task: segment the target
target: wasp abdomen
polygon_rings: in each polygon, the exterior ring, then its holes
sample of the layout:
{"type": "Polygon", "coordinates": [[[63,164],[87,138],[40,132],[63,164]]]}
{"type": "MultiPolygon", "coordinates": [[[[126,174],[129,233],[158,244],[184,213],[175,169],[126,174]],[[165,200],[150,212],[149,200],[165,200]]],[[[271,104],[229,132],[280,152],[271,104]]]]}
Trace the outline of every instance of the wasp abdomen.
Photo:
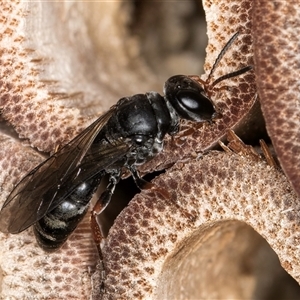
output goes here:
{"type": "Polygon", "coordinates": [[[54,209],[37,222],[35,224],[34,229],[37,240],[40,247],[47,251],[54,251],[60,247],[65,242],[69,236],[76,228],[79,223],[83,218],[89,206],[89,203],[101,179],[97,177],[90,180],[79,185],[72,194],[61,203],[54,209]]]}

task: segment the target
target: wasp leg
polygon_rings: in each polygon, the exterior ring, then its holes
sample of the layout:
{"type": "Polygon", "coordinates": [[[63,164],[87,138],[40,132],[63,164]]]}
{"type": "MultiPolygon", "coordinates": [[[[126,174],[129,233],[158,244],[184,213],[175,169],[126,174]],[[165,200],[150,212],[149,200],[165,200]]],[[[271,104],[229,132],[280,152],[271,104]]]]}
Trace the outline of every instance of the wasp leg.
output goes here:
{"type": "Polygon", "coordinates": [[[100,289],[102,294],[105,289],[104,283],[106,275],[102,252],[101,247],[101,243],[104,239],[104,234],[100,225],[97,220],[97,216],[103,212],[109,203],[114,192],[116,186],[120,179],[121,173],[119,170],[119,172],[111,174],[110,173],[109,182],[104,192],[100,196],[93,208],[91,212],[91,226],[93,238],[95,242],[98,252],[100,261],[99,262],[100,273],[101,279],[101,284],[100,289]]]}
{"type": "Polygon", "coordinates": [[[136,184],[140,189],[144,189],[148,190],[151,189],[158,193],[165,199],[172,201],[175,206],[179,208],[185,216],[187,218],[190,220],[195,220],[195,216],[194,216],[185,209],[183,210],[179,203],[173,201],[169,191],[155,184],[149,182],[140,177],[139,173],[138,172],[135,168],[134,166],[127,166],[130,171],[136,184]]]}
{"type": "Polygon", "coordinates": [[[91,212],[91,226],[92,230],[93,238],[97,246],[100,258],[102,261],[101,243],[104,238],[104,235],[102,229],[97,220],[97,216],[102,213],[109,203],[114,192],[116,186],[120,179],[120,172],[116,173],[114,173],[110,175],[109,180],[109,182],[105,190],[100,196],[93,208],[91,212]]]}
{"type": "Polygon", "coordinates": [[[155,187],[155,185],[147,181],[140,177],[139,173],[138,172],[134,166],[130,166],[126,167],[128,168],[133,178],[135,183],[139,189],[150,189],[154,187],[155,187]]]}
{"type": "Polygon", "coordinates": [[[128,168],[130,171],[135,182],[139,189],[144,190],[150,190],[150,189],[154,190],[164,197],[164,198],[168,199],[170,198],[170,194],[169,193],[166,189],[162,188],[161,188],[155,184],[149,182],[140,177],[139,173],[138,172],[134,166],[128,166],[128,168]]]}

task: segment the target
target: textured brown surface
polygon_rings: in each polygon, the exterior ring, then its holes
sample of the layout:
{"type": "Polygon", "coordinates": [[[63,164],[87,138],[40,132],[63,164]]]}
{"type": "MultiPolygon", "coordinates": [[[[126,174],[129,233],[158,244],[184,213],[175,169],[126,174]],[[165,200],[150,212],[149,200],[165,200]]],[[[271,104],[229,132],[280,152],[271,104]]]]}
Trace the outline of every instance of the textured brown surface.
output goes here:
{"type": "Polygon", "coordinates": [[[92,239],[88,218],[80,224],[76,231],[63,247],[63,248],[54,253],[46,254],[36,243],[32,228],[12,238],[1,239],[1,253],[0,260],[2,276],[1,289],[1,299],[88,299],[92,289],[90,277],[95,269],[95,263],[97,259],[96,253],[92,239]]]}
{"type": "Polygon", "coordinates": [[[96,117],[106,110],[121,97],[145,90],[144,80],[139,80],[147,76],[147,82],[151,85],[152,77],[137,56],[135,47],[134,38],[127,46],[126,15],[127,11],[122,3],[91,3],[87,6],[82,2],[69,4],[65,3],[42,1],[42,3],[21,1],[4,1],[1,5],[0,58],[1,62],[0,79],[0,107],[3,118],[13,125],[20,137],[29,140],[30,144],[42,151],[49,152],[67,142],[72,138],[96,117]],[[99,27],[99,19],[102,15],[103,21],[99,27]],[[139,90],[136,89],[136,82],[139,82],[139,90]],[[118,22],[113,18],[118,15],[118,22]],[[127,70],[125,77],[123,68],[127,70]],[[96,39],[91,43],[92,38],[96,39]]]}
{"type": "MultiPolygon", "coordinates": [[[[274,278],[281,273],[271,250],[250,229],[246,229],[238,222],[221,222],[225,220],[239,220],[247,223],[263,236],[278,255],[283,267],[299,282],[299,234],[299,200],[292,190],[284,175],[261,161],[256,155],[247,157],[230,154],[211,154],[200,160],[187,163],[180,163],[157,179],[157,186],[166,188],[170,193],[173,200],[182,205],[180,210],[174,203],[162,198],[161,194],[147,191],[136,197],[119,217],[111,230],[105,250],[108,274],[104,298],[126,299],[137,298],[165,299],[222,298],[274,298],[287,299],[300,297],[297,282],[289,291],[289,281],[283,280],[284,275],[274,278]],[[244,230],[242,239],[237,241],[232,237],[244,230]],[[194,287],[203,283],[200,290],[194,287]],[[232,262],[227,258],[233,255],[232,262]],[[274,262],[267,259],[273,256],[274,262]],[[194,257],[189,253],[195,251],[194,257]],[[265,278],[271,280],[266,283],[265,278]]],[[[209,41],[206,70],[209,70],[222,46],[235,30],[252,32],[252,1],[205,1],[209,41]]],[[[176,153],[180,147],[174,147],[162,161],[174,158],[201,148],[211,138],[212,126],[205,129],[206,136],[191,146],[193,140],[201,131],[194,132],[190,129],[189,136],[177,139],[183,144],[180,154],[176,153]]],[[[227,73],[227,66],[234,66],[242,58],[251,61],[251,35],[243,39],[242,50],[229,57],[224,63],[219,75],[227,73]],[[245,55],[250,50],[249,56],[245,55]]],[[[243,109],[244,96],[242,92],[237,112],[243,109]]],[[[247,127],[247,134],[258,131],[254,125],[247,127]]],[[[235,115],[235,110],[230,110],[230,119],[235,115]]],[[[221,97],[220,102],[226,104],[226,97],[221,97]]],[[[236,99],[232,93],[227,100],[236,99]]],[[[159,157],[152,165],[160,162],[159,157]]]]}
{"type": "Polygon", "coordinates": [[[265,163],[232,153],[212,152],[199,159],[191,161],[185,164],[179,163],[167,172],[154,180],[156,185],[170,194],[170,198],[164,198],[159,190],[143,191],[134,198],[118,218],[112,228],[104,250],[107,278],[105,282],[107,289],[105,295],[110,299],[154,299],[237,298],[241,299],[252,298],[261,276],[268,276],[274,280],[272,273],[254,274],[258,248],[268,247],[252,233],[234,220],[247,223],[263,236],[276,252],[288,272],[296,279],[300,280],[299,251],[299,234],[300,224],[299,213],[300,203],[283,174],[265,163]],[[246,259],[250,259],[248,274],[241,269],[236,269],[237,261],[247,264],[246,259]],[[241,229],[246,236],[239,238],[239,243],[235,239],[241,229]],[[230,255],[234,255],[236,263],[228,263],[230,255]],[[254,251],[251,258],[244,253],[254,251]],[[193,284],[201,286],[197,289],[193,288],[193,284]],[[189,273],[191,281],[185,280],[189,273]],[[194,262],[191,260],[194,252],[194,262]],[[245,237],[251,236],[250,241],[245,237]]]}
{"type": "MultiPolygon", "coordinates": [[[[128,36],[128,25],[133,7],[131,3],[118,1],[106,2],[30,1],[2,1],[0,5],[0,58],[1,62],[0,77],[1,144],[0,167],[1,205],[14,185],[42,159],[29,145],[38,148],[44,152],[52,151],[68,141],[97,116],[107,109],[121,97],[151,90],[162,90],[163,81],[157,79],[157,75],[147,67],[141,58],[140,49],[136,36],[128,36]]],[[[46,254],[38,248],[31,229],[17,235],[8,235],[0,234],[1,297],[13,299],[88,299],[92,290],[90,276],[97,261],[87,220],[80,225],[79,232],[73,235],[62,250],[53,254],[46,254]]],[[[193,13],[193,4],[183,4],[185,16],[193,13]]],[[[174,3],[172,15],[164,15],[171,18],[175,14],[182,19],[182,14],[174,3]]],[[[182,33],[183,40],[172,43],[172,49],[180,48],[185,39],[182,33]]],[[[162,64],[160,59],[158,64],[164,73],[169,68],[162,64]]],[[[162,50],[164,42],[159,41],[162,50]]],[[[182,59],[181,66],[186,65],[182,59]]]]}
{"type": "MultiPolygon", "coordinates": [[[[2,117],[9,121],[14,126],[21,137],[28,138],[33,146],[45,151],[51,151],[58,145],[74,136],[75,132],[74,128],[83,123],[78,109],[69,109],[56,104],[55,100],[59,101],[64,94],[52,97],[44,82],[40,78],[43,72],[43,63],[44,57],[38,54],[36,50],[30,47],[31,40],[29,41],[24,35],[24,31],[29,30],[30,24],[24,24],[24,17],[30,18],[31,11],[26,9],[25,5],[16,1],[6,1],[1,4],[1,21],[0,44],[1,49],[0,54],[1,65],[0,84],[0,106],[2,117]]],[[[49,78],[49,84],[55,85],[55,79],[52,83],[49,78]]]]}
{"type": "MultiPolygon", "coordinates": [[[[298,200],[291,190],[283,174],[268,166],[262,161],[242,151],[242,155],[214,152],[197,160],[179,163],[155,182],[169,191],[172,198],[166,199],[156,191],[145,191],[134,199],[121,215],[110,233],[105,250],[105,262],[107,267],[106,298],[120,298],[135,299],[148,297],[153,299],[174,298],[216,298],[299,299],[299,290],[280,266],[275,255],[261,236],[265,238],[278,255],[284,268],[299,281],[299,231],[298,200]],[[194,292],[201,283],[201,291],[194,292]]],[[[155,62],[157,69],[150,70],[141,58],[144,53],[140,45],[144,40],[128,33],[128,25],[149,30],[149,41],[168,57],[164,41],[170,41],[169,49],[177,49],[172,70],[176,70],[179,58],[181,67],[186,65],[182,57],[191,57],[190,52],[181,52],[190,42],[190,26],[184,35],[184,24],[192,24],[191,12],[195,11],[192,2],[173,2],[171,8],[158,2],[150,9],[147,2],[138,1],[142,7],[133,9],[129,2],[20,2],[6,1],[0,3],[0,51],[1,65],[0,92],[1,120],[6,119],[28,143],[45,151],[52,151],[59,145],[66,142],[95,117],[122,96],[154,89],[160,92],[163,81],[156,73],[168,74],[168,64],[161,58],[155,62]],[[160,20],[174,29],[171,34],[165,33],[161,36],[156,27],[160,20]],[[140,27],[142,21],[132,22],[130,15],[136,10],[147,22],[140,27]]],[[[13,299],[31,298],[44,299],[89,299],[92,293],[98,300],[102,275],[97,272],[92,276],[97,260],[86,220],[63,248],[55,254],[46,254],[37,247],[31,229],[18,235],[0,235],[1,297],[13,299]]],[[[205,124],[194,127],[187,123],[183,124],[181,133],[176,139],[167,141],[166,150],[161,156],[144,167],[144,171],[162,168],[180,158],[193,156],[216,143],[228,127],[233,127],[243,133],[246,138],[250,135],[260,137],[258,120],[245,126],[255,99],[254,76],[252,71],[241,76],[225,81],[219,87],[226,85],[227,89],[212,91],[212,99],[223,112],[223,117],[214,124],[205,124]]],[[[252,63],[252,1],[204,0],[208,25],[209,44],[207,50],[204,80],[221,49],[234,33],[239,31],[240,35],[225,56],[214,74],[214,78],[252,63]]],[[[13,184],[42,159],[14,134],[12,139],[4,133],[1,137],[0,167],[1,202],[5,199],[13,184]]],[[[191,65],[197,65],[201,60],[189,60],[191,65]]],[[[283,10],[282,14],[289,15],[289,10],[283,10]]]]}
{"type": "MultiPolygon", "coordinates": [[[[92,240],[88,217],[87,217],[61,250],[52,254],[46,254],[37,244],[31,228],[20,234],[12,236],[1,233],[0,240],[0,248],[1,284],[0,291],[1,299],[23,299],[27,298],[46,299],[87,299],[90,293],[91,287],[90,275],[95,268],[97,256],[92,240]]],[[[9,189],[16,183],[15,179],[32,169],[35,165],[44,159],[29,147],[24,152],[25,146],[11,138],[0,135],[1,148],[0,150],[1,172],[0,178],[1,184],[9,189]],[[24,154],[27,159],[24,161],[24,154]],[[10,159],[5,159],[8,155],[10,159]]],[[[7,197],[7,191],[2,189],[2,198],[7,197]]]]}
{"type": "Polygon", "coordinates": [[[8,136],[1,133],[0,136],[0,141],[1,145],[0,152],[0,167],[1,165],[0,181],[3,185],[7,187],[2,189],[2,193],[1,197],[6,198],[8,194],[7,190],[11,189],[13,185],[17,183],[17,179],[21,177],[24,174],[30,171],[36,165],[42,161],[44,158],[29,147],[25,147],[22,143],[16,141],[12,138],[8,136]],[[6,159],[9,155],[10,159],[6,159]],[[23,159],[25,155],[25,160],[23,159]],[[26,151],[23,150],[26,149],[26,151]]]}
{"type": "MultiPolygon", "coordinates": [[[[109,107],[112,101],[118,99],[116,86],[118,82],[116,69],[123,57],[113,60],[107,73],[102,72],[102,81],[97,76],[97,71],[91,58],[93,53],[84,19],[84,5],[80,3],[70,3],[1,1],[0,6],[0,93],[1,129],[0,166],[1,206],[14,185],[30,170],[44,159],[31,148],[29,144],[46,152],[53,151],[55,147],[69,140],[91,121],[90,117],[100,113],[105,106],[109,107]],[[116,84],[111,78],[108,74],[116,74],[116,84]],[[108,86],[107,77],[113,82],[106,90],[103,86],[108,86]],[[25,139],[20,140],[18,136],[25,139]]],[[[31,228],[17,235],[0,234],[0,253],[1,279],[0,294],[2,299],[88,299],[92,288],[90,278],[97,261],[97,255],[91,235],[88,216],[60,251],[50,254],[46,253],[38,247],[31,228]]],[[[106,13],[109,14],[119,10],[120,2],[106,6],[106,13]]],[[[126,77],[123,83],[129,92],[131,84],[124,84],[130,77],[126,77]]],[[[119,88],[122,96],[124,91],[119,88]]],[[[105,13],[105,3],[102,8],[105,13]]],[[[111,26],[110,30],[117,29],[111,26]]]]}
{"type": "Polygon", "coordinates": [[[262,108],[267,124],[267,128],[282,167],[298,194],[300,193],[299,177],[300,163],[300,127],[299,66],[299,36],[300,20],[299,1],[281,1],[277,2],[267,1],[255,1],[253,19],[254,27],[255,63],[258,91],[261,98],[262,108]]]}

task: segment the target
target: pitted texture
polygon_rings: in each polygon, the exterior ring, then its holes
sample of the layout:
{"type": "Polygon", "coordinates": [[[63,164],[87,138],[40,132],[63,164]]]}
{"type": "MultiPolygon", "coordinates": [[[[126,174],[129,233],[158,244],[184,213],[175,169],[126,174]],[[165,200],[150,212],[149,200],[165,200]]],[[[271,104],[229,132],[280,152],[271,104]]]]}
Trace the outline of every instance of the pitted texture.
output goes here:
{"type": "MultiPolygon", "coordinates": [[[[216,145],[217,141],[225,136],[227,130],[233,127],[241,132],[245,132],[244,128],[254,121],[251,126],[253,131],[261,131],[261,126],[260,116],[255,112],[251,111],[257,101],[254,75],[252,70],[233,78],[225,80],[218,84],[213,89],[207,90],[211,95],[211,99],[223,116],[212,124],[204,123],[196,124],[192,122],[182,121],[180,133],[172,138],[166,138],[166,142],[163,153],[159,155],[148,163],[142,166],[140,170],[154,170],[161,169],[184,157],[193,156],[195,152],[202,152],[216,145]]],[[[209,39],[209,43],[206,49],[207,54],[204,68],[206,72],[202,79],[207,79],[209,73],[212,68],[215,61],[225,45],[235,33],[240,32],[239,36],[229,48],[212,75],[211,83],[221,76],[238,70],[242,68],[253,64],[253,54],[251,28],[252,1],[212,1],[203,1],[204,9],[206,10],[207,30],[209,39]]]]}
{"type": "MultiPolygon", "coordinates": [[[[46,1],[37,2],[19,1],[1,1],[0,6],[0,100],[1,122],[0,173],[1,207],[12,188],[24,175],[44,159],[30,148],[28,143],[17,141],[16,133],[14,139],[2,133],[2,126],[6,129],[3,120],[13,125],[19,137],[27,139],[30,144],[46,152],[52,151],[69,140],[91,121],[86,115],[98,114],[100,110],[93,109],[100,91],[107,105],[110,99],[117,100],[116,93],[107,83],[105,88],[93,85],[91,78],[95,79],[96,69],[89,69],[83,62],[76,51],[72,51],[72,41],[76,37],[81,46],[74,49],[83,51],[85,60],[94,66],[95,58],[88,50],[89,44],[80,38],[82,33],[88,40],[81,14],[76,15],[75,3],[57,3],[46,1]],[[60,38],[61,43],[54,43],[60,38]],[[77,62],[72,64],[72,59],[77,62]]],[[[89,222],[89,213],[77,230],[68,240],[65,246],[57,252],[48,254],[38,247],[31,229],[16,235],[0,234],[0,291],[0,299],[88,299],[92,290],[90,278],[95,266],[98,256],[91,234],[89,222]]],[[[111,9],[119,8],[119,3],[112,4],[111,9]]],[[[110,10],[107,5],[109,15],[110,10]]]]}
{"type": "MultiPolygon", "coordinates": [[[[91,288],[90,273],[94,270],[97,259],[97,253],[91,235],[89,219],[89,214],[63,247],[62,249],[54,253],[48,254],[38,247],[33,233],[32,228],[17,235],[1,234],[0,238],[1,296],[6,299],[86,299],[89,297],[91,288]]],[[[6,136],[1,136],[0,141],[2,146],[0,150],[0,164],[1,168],[0,181],[0,186],[5,186],[9,189],[28,172],[44,159],[29,147],[26,151],[24,145],[6,136]],[[10,159],[6,159],[6,155],[9,155],[10,159]],[[24,163],[24,156],[27,158],[24,163]]],[[[7,190],[2,189],[1,196],[5,199],[8,194],[7,190]]]]}
{"type": "Polygon", "coordinates": [[[28,139],[32,145],[46,152],[54,151],[55,147],[72,138],[77,133],[76,128],[86,126],[77,108],[67,108],[59,105],[59,101],[63,96],[72,100],[72,96],[64,95],[50,95],[49,89],[39,76],[42,71],[45,62],[42,57],[39,57],[36,51],[30,48],[23,33],[26,31],[26,22],[24,22],[24,17],[32,12],[26,10],[25,5],[17,1],[5,1],[1,3],[0,58],[1,63],[0,80],[0,106],[2,117],[7,120],[14,126],[20,137],[28,139]]]}
{"type": "MultiPolygon", "coordinates": [[[[165,174],[153,180],[157,188],[149,191],[143,191],[132,200],[129,205],[117,219],[110,232],[104,251],[107,278],[105,282],[106,291],[103,299],[161,299],[162,294],[156,294],[158,290],[162,291],[172,284],[167,282],[161,283],[160,278],[165,276],[169,270],[163,268],[166,261],[174,259],[174,264],[180,264],[180,255],[187,249],[200,247],[202,242],[211,234],[209,228],[220,221],[233,220],[243,221],[252,226],[259,234],[263,236],[277,253],[284,267],[295,278],[300,280],[299,250],[300,234],[300,217],[299,213],[300,203],[283,174],[262,161],[255,161],[246,157],[231,153],[211,152],[210,154],[184,164],[178,163],[165,174]],[[196,234],[195,240],[190,238],[196,234]],[[200,228],[204,229],[198,234],[200,228]],[[170,197],[165,197],[168,192],[170,197]]],[[[164,299],[171,299],[172,290],[164,291],[164,299]]],[[[214,255],[214,251],[219,251],[219,247],[212,249],[207,246],[210,252],[205,255],[214,255]]],[[[181,292],[175,296],[180,299],[181,292]]]]}
{"type": "MultiPolygon", "coordinates": [[[[143,192],[120,217],[106,250],[109,255],[106,298],[124,298],[131,292],[129,299],[136,299],[157,291],[157,278],[167,255],[178,246],[184,250],[181,242],[184,236],[190,237],[202,223],[205,229],[231,216],[235,219],[246,221],[269,241],[278,254],[285,268],[298,279],[298,228],[297,199],[290,190],[283,176],[262,163],[255,163],[235,155],[229,155],[229,163],[225,154],[210,154],[198,165],[203,178],[196,174],[198,167],[189,167],[200,162],[194,161],[186,167],[179,164],[157,182],[170,189],[171,199],[178,201],[178,206],[155,191],[143,192]],[[242,162],[240,171],[232,170],[242,162]],[[230,181],[226,175],[235,177],[230,181]]],[[[27,132],[32,145],[48,151],[54,149],[62,131],[67,133],[64,142],[82,126],[76,110],[71,109],[61,110],[60,104],[76,107],[91,109],[90,105],[81,101],[81,93],[60,101],[66,94],[53,93],[61,66],[53,67],[54,81],[38,81],[38,76],[42,71],[42,64],[50,62],[29,47],[23,48],[28,32],[22,32],[23,20],[40,20],[41,14],[32,19],[31,10],[22,10],[32,4],[4,1],[1,5],[1,31],[1,45],[5,51],[0,56],[5,59],[7,73],[1,73],[1,97],[6,105],[3,116],[19,123],[15,126],[20,134],[27,132]],[[49,124],[40,122],[40,113],[57,129],[57,134],[48,127],[49,139],[53,133],[53,140],[45,143],[43,127],[49,124]],[[38,110],[50,96],[56,100],[52,110],[52,103],[44,110],[38,110]],[[21,77],[15,78],[12,66],[16,67],[16,73],[26,79],[24,85],[15,85],[21,77]],[[70,131],[63,117],[71,118],[75,117],[69,128],[77,128],[70,131]],[[25,100],[26,105],[18,106],[19,100],[25,100]],[[79,99],[74,106],[72,97],[79,99]],[[11,83],[10,76],[16,81],[11,83]],[[30,104],[33,109],[29,114],[30,104]],[[33,116],[38,122],[33,122],[33,116]]],[[[91,296],[90,270],[96,261],[91,244],[90,231],[87,226],[87,235],[81,236],[74,234],[61,252],[46,255],[37,247],[30,230],[12,237],[1,234],[1,263],[3,284],[1,294],[19,299],[36,297],[43,298],[85,299],[91,296]]],[[[165,154],[145,167],[145,171],[163,167],[177,160],[208,148],[222,136],[214,134],[240,122],[235,121],[246,115],[254,102],[253,75],[250,71],[242,76],[224,82],[217,87],[225,85],[232,88],[212,92],[212,98],[223,110],[224,118],[213,124],[203,124],[194,129],[188,124],[183,124],[183,130],[176,140],[168,140],[165,154]]],[[[251,63],[251,1],[217,1],[205,1],[210,41],[207,52],[207,73],[224,45],[235,32],[241,29],[240,36],[225,56],[214,74],[214,78],[251,63]]],[[[105,73],[106,65],[97,66],[104,83],[99,91],[94,85],[93,89],[101,95],[115,91],[122,96],[127,95],[122,88],[132,85],[131,91],[140,92],[147,90],[149,76],[141,76],[137,82],[128,75],[131,70],[123,52],[112,59],[111,48],[105,49],[110,56],[104,56],[107,64],[121,57],[122,66],[129,66],[125,73],[115,64],[110,74],[105,73]]],[[[114,8],[112,13],[108,10],[97,22],[103,21],[102,36],[108,36],[110,42],[127,51],[120,41],[111,37],[120,23],[120,11],[114,8]],[[110,19],[118,20],[116,27],[111,26],[110,19]]],[[[16,162],[23,171],[15,170],[15,166],[6,161],[12,157],[9,150],[0,162],[17,178],[4,177],[6,181],[0,188],[10,191],[12,183],[32,166],[16,162]]],[[[49,4],[51,16],[59,15],[64,21],[70,17],[74,26],[82,27],[75,9],[72,16],[56,11],[52,14],[53,7],[49,4]]],[[[92,66],[100,62],[90,55],[91,61],[88,70],[75,84],[82,82],[85,75],[95,76],[92,66]]],[[[195,235],[200,243],[208,236],[203,232],[195,235]]],[[[208,250],[223,250],[224,246],[217,243],[216,248],[203,247],[208,250]]],[[[33,154],[31,164],[35,165],[40,159],[33,154]]],[[[61,22],[52,30],[62,32],[61,22]]],[[[94,291],[99,289],[100,283],[95,282],[94,291]]],[[[72,73],[69,81],[73,82],[76,73],[72,73]]],[[[250,127],[249,132],[256,132],[256,127],[250,127]]],[[[138,68],[131,69],[139,77],[138,68]]],[[[44,36],[44,30],[36,32],[44,36]]],[[[99,30],[93,30],[95,35],[99,34],[99,30]]],[[[66,88],[67,95],[72,89],[66,88]]],[[[66,6],[73,7],[69,2],[66,6]]],[[[230,230],[235,231],[236,225],[230,230]]],[[[237,265],[235,260],[231,265],[237,265]]]]}
{"type": "Polygon", "coordinates": [[[299,36],[300,20],[299,1],[281,1],[277,2],[265,1],[254,1],[254,22],[255,67],[256,68],[258,92],[261,98],[262,108],[266,121],[268,131],[282,167],[298,194],[300,193],[299,175],[300,165],[300,120],[299,116],[300,112],[299,67],[300,56],[299,45],[299,36]]]}
{"type": "Polygon", "coordinates": [[[32,228],[11,238],[2,236],[0,242],[1,252],[0,259],[1,271],[3,275],[1,285],[1,295],[7,299],[88,299],[91,291],[91,274],[95,268],[95,263],[97,258],[95,249],[92,240],[88,217],[87,216],[67,242],[59,251],[49,254],[45,253],[36,243],[32,228]]]}
{"type": "Polygon", "coordinates": [[[14,185],[27,173],[42,161],[44,158],[29,147],[24,152],[24,145],[5,135],[0,134],[0,141],[1,145],[0,152],[0,166],[1,170],[0,177],[0,186],[6,186],[7,189],[2,188],[2,193],[1,197],[6,198],[8,194],[8,190],[12,189],[13,185],[14,185]],[[7,160],[7,154],[11,158],[7,160]],[[26,157],[24,162],[24,156],[26,157]]]}

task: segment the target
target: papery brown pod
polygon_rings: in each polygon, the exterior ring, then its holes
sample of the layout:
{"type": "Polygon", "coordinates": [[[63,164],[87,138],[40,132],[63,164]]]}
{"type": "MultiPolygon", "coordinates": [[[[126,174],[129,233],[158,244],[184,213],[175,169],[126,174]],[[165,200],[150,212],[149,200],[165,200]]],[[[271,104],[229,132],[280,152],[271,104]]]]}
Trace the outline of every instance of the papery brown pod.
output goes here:
{"type": "Polygon", "coordinates": [[[280,267],[275,254],[269,247],[266,240],[278,255],[282,265],[298,281],[300,277],[299,254],[299,234],[300,220],[298,214],[300,208],[299,199],[293,191],[283,173],[275,167],[270,165],[250,146],[246,145],[231,131],[228,146],[223,145],[225,152],[213,151],[199,158],[183,163],[178,162],[164,174],[156,178],[153,182],[159,188],[143,191],[134,198],[118,217],[111,229],[103,251],[106,274],[102,299],[203,299],[232,297],[241,299],[252,298],[261,298],[271,295],[275,287],[284,299],[291,293],[295,297],[300,294],[299,288],[280,267]],[[159,192],[163,188],[170,194],[167,198],[159,192]],[[273,284],[269,286],[262,278],[268,277],[273,284]]]}
{"type": "Polygon", "coordinates": [[[260,95],[263,113],[266,120],[266,126],[282,168],[299,195],[300,192],[299,178],[300,160],[300,145],[299,116],[300,112],[299,97],[299,37],[299,1],[285,1],[273,3],[266,1],[254,1],[253,26],[255,54],[255,65],[257,80],[258,95],[260,95]]]}

